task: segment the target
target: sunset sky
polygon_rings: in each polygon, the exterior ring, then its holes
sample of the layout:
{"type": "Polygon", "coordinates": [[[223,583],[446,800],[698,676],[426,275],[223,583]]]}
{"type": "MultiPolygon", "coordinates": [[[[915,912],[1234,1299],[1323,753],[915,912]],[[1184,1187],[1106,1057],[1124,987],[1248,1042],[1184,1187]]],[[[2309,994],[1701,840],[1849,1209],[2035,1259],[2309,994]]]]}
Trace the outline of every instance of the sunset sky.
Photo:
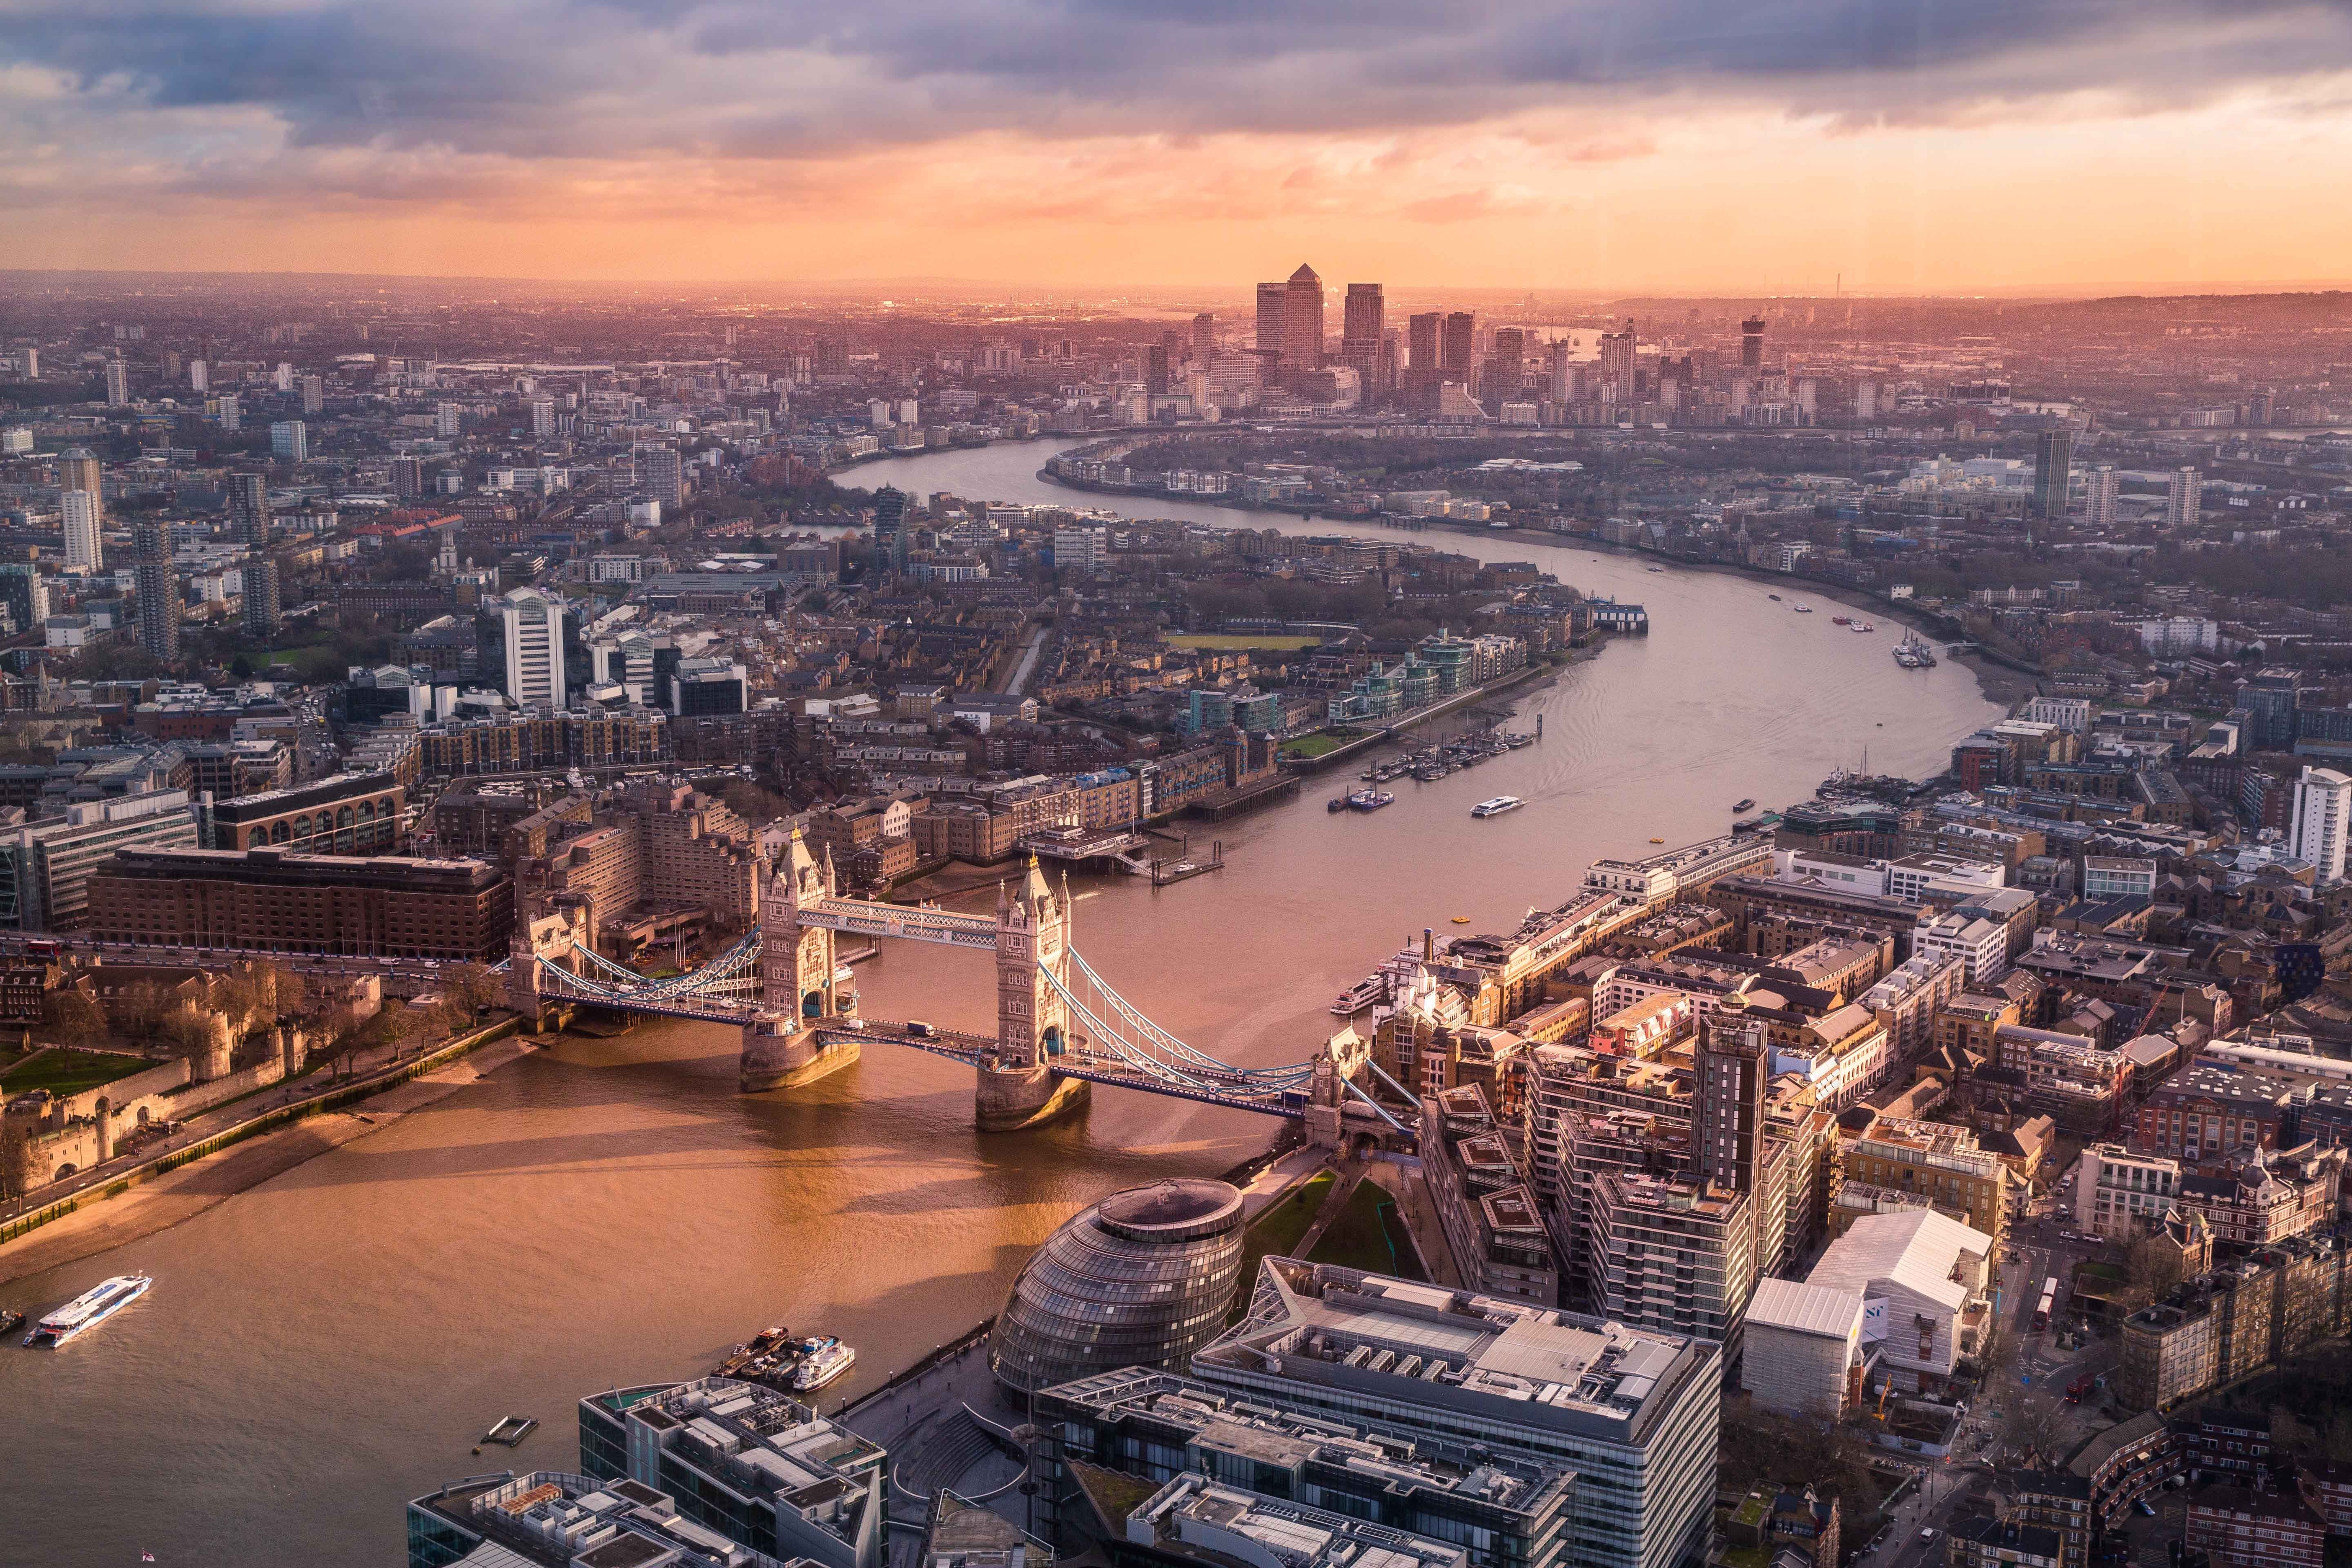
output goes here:
{"type": "Polygon", "coordinates": [[[1326,277],[1430,285],[1808,292],[2044,289],[2132,283],[2305,283],[2352,277],[2352,5],[2131,0],[860,0],[860,4],[288,0],[0,0],[0,266],[352,271],[599,279],[809,280],[926,276],[1046,284],[1243,283],[1310,258],[1326,277]]]}

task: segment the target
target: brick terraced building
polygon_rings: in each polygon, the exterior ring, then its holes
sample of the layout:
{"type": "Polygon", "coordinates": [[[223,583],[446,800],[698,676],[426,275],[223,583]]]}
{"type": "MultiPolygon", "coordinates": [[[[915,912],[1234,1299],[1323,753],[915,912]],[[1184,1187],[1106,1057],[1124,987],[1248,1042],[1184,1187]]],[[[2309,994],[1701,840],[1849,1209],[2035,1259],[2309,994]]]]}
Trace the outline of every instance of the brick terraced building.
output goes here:
{"type": "Polygon", "coordinates": [[[483,861],[291,855],[275,851],[135,850],[121,851],[89,879],[90,930],[100,940],[280,952],[495,962],[505,953],[512,922],[512,881],[502,872],[483,861]]]}

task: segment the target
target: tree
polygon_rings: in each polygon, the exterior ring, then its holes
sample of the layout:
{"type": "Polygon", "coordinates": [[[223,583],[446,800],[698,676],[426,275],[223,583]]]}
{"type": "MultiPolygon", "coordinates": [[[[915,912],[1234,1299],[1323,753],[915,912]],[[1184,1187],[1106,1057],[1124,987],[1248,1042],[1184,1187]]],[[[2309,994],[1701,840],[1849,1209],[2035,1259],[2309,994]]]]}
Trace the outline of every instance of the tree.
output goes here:
{"type": "Polygon", "coordinates": [[[358,1058],[365,1053],[398,1044],[420,1020],[408,1020],[405,1009],[384,1007],[364,1016],[348,1003],[332,1007],[323,1018],[324,1041],[315,1054],[336,1067],[339,1076],[348,1076],[355,1069],[358,1058]]]}
{"type": "Polygon", "coordinates": [[[217,1037],[225,1021],[217,1015],[190,1000],[181,1000],[165,1008],[156,1021],[153,1032],[174,1050],[184,1056],[195,1056],[209,1049],[217,1037]]]}
{"type": "Polygon", "coordinates": [[[52,990],[44,997],[43,1020],[47,1029],[68,1044],[95,1044],[105,1037],[110,1027],[106,1009],[91,994],[75,986],[63,986],[52,990]]]}
{"type": "Polygon", "coordinates": [[[503,998],[503,990],[499,979],[488,967],[479,963],[467,963],[444,975],[444,994],[452,1002],[460,1023],[468,1023],[484,1009],[497,1005],[503,998]]]}
{"type": "Polygon", "coordinates": [[[163,1016],[175,1001],[169,987],[152,980],[142,980],[121,986],[115,994],[110,1011],[118,1028],[128,1037],[142,1040],[154,1038],[163,1016]]]}
{"type": "Polygon", "coordinates": [[[0,1121],[0,1199],[13,1199],[24,1195],[32,1186],[31,1167],[30,1131],[21,1121],[0,1121]]]}

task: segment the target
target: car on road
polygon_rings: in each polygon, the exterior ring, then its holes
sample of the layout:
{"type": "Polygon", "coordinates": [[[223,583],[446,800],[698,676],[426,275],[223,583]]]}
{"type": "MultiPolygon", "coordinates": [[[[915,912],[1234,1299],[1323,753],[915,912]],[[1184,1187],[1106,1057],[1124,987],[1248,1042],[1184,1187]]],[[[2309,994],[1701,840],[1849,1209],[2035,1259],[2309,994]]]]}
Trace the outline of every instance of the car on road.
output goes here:
{"type": "Polygon", "coordinates": [[[1933,1542],[1937,1536],[1937,1531],[1932,1526],[1919,1530],[1917,1540],[1922,1543],[1933,1542]]]}

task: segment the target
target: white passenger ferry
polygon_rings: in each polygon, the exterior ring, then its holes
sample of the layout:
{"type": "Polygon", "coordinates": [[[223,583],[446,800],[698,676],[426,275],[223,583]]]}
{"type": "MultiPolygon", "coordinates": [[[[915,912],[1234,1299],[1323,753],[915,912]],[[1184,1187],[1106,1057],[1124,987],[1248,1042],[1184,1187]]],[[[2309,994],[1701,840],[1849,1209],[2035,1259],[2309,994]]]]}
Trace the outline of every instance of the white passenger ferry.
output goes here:
{"type": "Polygon", "coordinates": [[[29,1346],[59,1347],[93,1328],[142,1296],[152,1285],[152,1278],[142,1275],[113,1277],[39,1320],[24,1342],[29,1346]]]}
{"type": "Polygon", "coordinates": [[[791,1384],[795,1392],[810,1392],[823,1387],[849,1371],[856,1362],[856,1352],[835,1336],[824,1336],[803,1342],[802,1358],[793,1371],[791,1384]]]}
{"type": "Polygon", "coordinates": [[[1492,798],[1479,804],[1472,808],[1471,815],[1475,817],[1486,817],[1518,809],[1524,805],[1524,801],[1518,797],[1505,795],[1492,798]]]}

